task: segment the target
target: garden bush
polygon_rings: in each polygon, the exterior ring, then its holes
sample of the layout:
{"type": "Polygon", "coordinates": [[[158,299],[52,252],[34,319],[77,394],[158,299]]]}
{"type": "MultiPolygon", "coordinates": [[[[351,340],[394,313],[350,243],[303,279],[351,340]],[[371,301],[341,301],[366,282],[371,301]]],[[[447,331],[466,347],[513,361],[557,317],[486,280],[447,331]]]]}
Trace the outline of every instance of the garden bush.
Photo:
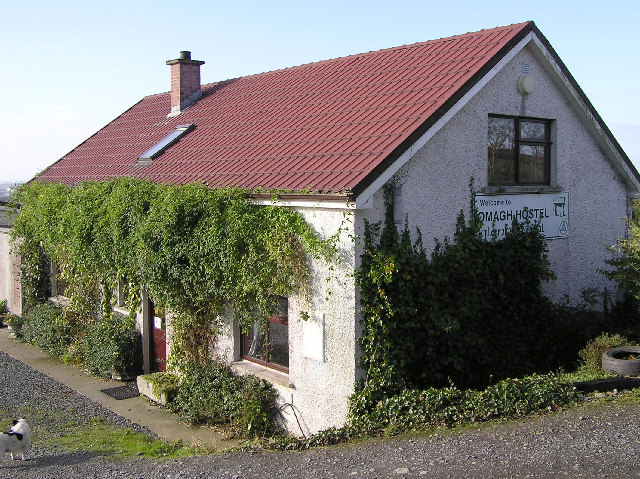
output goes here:
{"type": "Polygon", "coordinates": [[[207,363],[190,363],[180,370],[180,383],[176,397],[168,406],[192,424],[221,424],[231,426],[239,435],[256,436],[264,435],[274,430],[275,401],[276,393],[272,386],[264,380],[260,380],[252,376],[235,376],[229,367],[212,361],[207,363]]]}
{"type": "Polygon", "coordinates": [[[553,327],[554,313],[553,304],[542,294],[542,283],[554,277],[548,263],[546,243],[537,225],[513,223],[505,238],[485,241],[480,234],[481,224],[473,200],[469,220],[460,212],[453,238],[438,241],[430,259],[422,246],[420,232],[416,231],[414,243],[407,227],[399,234],[393,221],[392,206],[388,201],[384,226],[366,224],[361,268],[355,277],[361,293],[363,334],[361,339],[363,365],[367,371],[366,383],[359,385],[370,406],[405,389],[422,389],[446,386],[450,381],[462,388],[481,388],[499,379],[550,370],[552,365],[547,340],[553,327]]]}
{"type": "Polygon", "coordinates": [[[519,418],[533,413],[558,410],[575,402],[579,397],[573,386],[565,375],[555,373],[535,374],[518,379],[504,379],[482,390],[462,390],[452,386],[443,388],[407,389],[380,401],[371,409],[363,410],[361,406],[367,402],[363,396],[357,394],[351,397],[351,406],[347,425],[341,428],[330,428],[308,438],[278,437],[270,440],[265,446],[276,449],[297,450],[340,443],[355,438],[384,435],[391,436],[407,432],[424,431],[442,427],[449,428],[496,419],[506,419],[519,418]]]}
{"type": "Polygon", "coordinates": [[[174,373],[160,372],[156,372],[145,375],[144,377],[151,386],[153,394],[157,397],[164,395],[169,402],[173,400],[179,388],[179,378],[174,373]]]}
{"type": "Polygon", "coordinates": [[[547,353],[549,357],[549,363],[551,368],[561,367],[567,370],[573,370],[579,366],[579,351],[584,348],[587,343],[606,331],[624,331],[628,322],[625,316],[621,316],[618,308],[608,304],[608,295],[605,294],[602,303],[591,303],[583,301],[573,305],[568,301],[563,301],[553,306],[549,313],[549,319],[548,328],[545,335],[547,353]]]}
{"type": "Polygon", "coordinates": [[[518,379],[508,378],[488,387],[479,393],[477,411],[472,421],[484,420],[499,417],[517,418],[525,416],[533,412],[542,411],[552,411],[571,403],[577,397],[572,384],[561,375],[549,373],[547,374],[535,374],[518,379]]]}
{"type": "Polygon", "coordinates": [[[3,326],[3,321],[6,316],[7,312],[7,301],[6,299],[2,299],[1,301],[0,299],[0,327],[3,326]]]}
{"type": "Polygon", "coordinates": [[[83,337],[81,350],[83,366],[91,373],[100,376],[109,377],[114,373],[119,374],[134,375],[142,371],[142,341],[140,333],[134,327],[133,321],[129,318],[118,314],[114,314],[110,317],[106,317],[88,326],[83,337]]]}
{"type": "Polygon", "coordinates": [[[632,217],[626,220],[629,230],[629,234],[625,237],[619,237],[616,244],[609,248],[612,255],[610,259],[605,262],[614,269],[601,271],[605,276],[619,284],[627,296],[627,300],[633,305],[637,314],[640,303],[640,203],[637,199],[632,202],[633,213],[632,217]]]}
{"type": "MultiPolygon", "coordinates": [[[[51,293],[50,272],[50,260],[38,241],[32,238],[24,238],[18,242],[14,242],[12,246],[14,251],[20,258],[20,279],[22,300],[24,309],[27,310],[36,305],[46,303],[51,293]]],[[[16,230],[12,229],[12,235],[16,230]]]]}
{"type": "Polygon", "coordinates": [[[47,353],[60,357],[66,356],[71,345],[75,343],[80,333],[80,328],[70,317],[66,315],[62,307],[51,303],[43,303],[32,307],[26,313],[22,330],[22,336],[25,341],[35,345],[47,353]]]}

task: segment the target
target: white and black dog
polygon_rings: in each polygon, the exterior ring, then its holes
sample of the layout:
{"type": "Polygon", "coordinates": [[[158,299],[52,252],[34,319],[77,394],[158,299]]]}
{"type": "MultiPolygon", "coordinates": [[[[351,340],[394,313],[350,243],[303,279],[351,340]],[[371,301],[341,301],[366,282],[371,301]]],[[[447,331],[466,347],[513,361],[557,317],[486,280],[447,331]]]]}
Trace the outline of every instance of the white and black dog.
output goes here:
{"type": "Polygon", "coordinates": [[[30,429],[25,419],[13,420],[13,425],[9,431],[5,433],[0,433],[0,451],[10,453],[12,460],[14,460],[14,453],[20,452],[24,462],[24,452],[30,445],[30,429]]]}

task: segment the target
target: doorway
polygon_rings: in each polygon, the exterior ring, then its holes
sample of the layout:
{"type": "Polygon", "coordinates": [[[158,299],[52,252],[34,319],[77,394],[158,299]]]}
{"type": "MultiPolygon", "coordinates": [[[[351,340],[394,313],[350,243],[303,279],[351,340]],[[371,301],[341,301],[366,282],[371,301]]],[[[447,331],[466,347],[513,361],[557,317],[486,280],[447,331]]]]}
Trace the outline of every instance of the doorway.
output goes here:
{"type": "Polygon", "coordinates": [[[149,298],[150,322],[150,328],[152,332],[151,336],[150,359],[150,366],[151,372],[166,372],[167,355],[166,352],[166,313],[163,307],[157,305],[149,298]]]}

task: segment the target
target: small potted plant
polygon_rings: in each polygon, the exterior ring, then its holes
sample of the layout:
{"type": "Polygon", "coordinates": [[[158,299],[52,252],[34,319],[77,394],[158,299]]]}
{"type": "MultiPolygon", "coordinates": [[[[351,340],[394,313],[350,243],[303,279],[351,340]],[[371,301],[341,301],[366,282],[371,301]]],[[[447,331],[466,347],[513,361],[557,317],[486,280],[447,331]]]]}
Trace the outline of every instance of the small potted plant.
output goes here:
{"type": "Polygon", "coordinates": [[[4,321],[7,325],[11,333],[11,337],[15,339],[17,337],[17,333],[21,328],[23,324],[23,320],[20,316],[10,313],[8,313],[4,321]]]}

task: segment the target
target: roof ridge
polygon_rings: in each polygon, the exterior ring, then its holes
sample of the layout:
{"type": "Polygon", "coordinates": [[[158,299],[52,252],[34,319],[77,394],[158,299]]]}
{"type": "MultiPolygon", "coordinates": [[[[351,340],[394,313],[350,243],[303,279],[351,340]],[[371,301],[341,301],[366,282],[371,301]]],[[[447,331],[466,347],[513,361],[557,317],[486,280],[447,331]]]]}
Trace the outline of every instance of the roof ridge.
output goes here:
{"type": "MultiPolygon", "coordinates": [[[[208,83],[202,84],[202,88],[208,87],[209,88],[217,84],[243,79],[247,79],[264,75],[273,74],[305,68],[316,65],[335,62],[353,58],[363,57],[386,52],[390,52],[402,49],[413,48],[424,45],[431,44],[435,44],[446,41],[458,39],[464,37],[476,36],[493,32],[508,30],[518,27],[524,28],[527,24],[534,24],[533,20],[523,22],[489,28],[445,37],[407,44],[400,45],[357,53],[295,65],[262,72],[249,74],[208,83]]],[[[158,93],[150,94],[143,98],[149,98],[170,93],[170,91],[166,91],[158,93]]]]}
{"type": "Polygon", "coordinates": [[[262,72],[245,75],[225,80],[218,81],[212,83],[220,83],[225,81],[242,79],[264,75],[278,73],[285,71],[290,71],[324,63],[329,63],[354,58],[395,51],[400,49],[413,48],[418,46],[452,40],[467,36],[471,36],[512,29],[516,27],[524,28],[527,25],[535,23],[532,20],[523,22],[474,31],[445,37],[407,44],[400,45],[362,52],[321,60],[281,68],[262,72]]]}

